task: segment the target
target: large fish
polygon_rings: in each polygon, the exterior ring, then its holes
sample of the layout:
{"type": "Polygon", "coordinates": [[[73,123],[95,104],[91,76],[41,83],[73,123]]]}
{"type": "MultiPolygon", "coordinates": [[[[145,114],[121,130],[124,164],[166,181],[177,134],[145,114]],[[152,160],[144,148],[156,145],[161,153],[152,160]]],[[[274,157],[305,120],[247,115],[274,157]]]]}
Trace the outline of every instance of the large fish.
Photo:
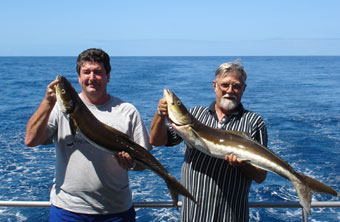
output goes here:
{"type": "Polygon", "coordinates": [[[217,158],[224,159],[226,155],[234,154],[240,160],[245,160],[253,166],[275,173],[291,181],[295,188],[300,199],[300,203],[303,207],[304,211],[309,214],[310,212],[312,193],[324,193],[336,196],[340,194],[332,188],[316,180],[302,174],[296,172],[290,165],[264,146],[250,138],[249,134],[235,131],[217,129],[204,125],[194,118],[187,110],[180,100],[174,93],[167,89],[164,89],[164,97],[166,98],[168,106],[168,115],[172,126],[178,134],[188,144],[207,154],[217,158]]]}
{"type": "Polygon", "coordinates": [[[117,153],[123,151],[129,153],[132,158],[137,161],[163,178],[167,185],[175,206],[178,208],[178,193],[185,196],[196,202],[193,197],[182,184],[178,182],[176,178],[169,174],[169,173],[157,159],[147,150],[133,141],[125,134],[99,121],[84,104],[71,84],[65,77],[58,75],[57,78],[58,82],[56,88],[57,102],[63,112],[67,114],[73,134],[77,131],[89,142],[98,148],[111,153],[117,153]]]}

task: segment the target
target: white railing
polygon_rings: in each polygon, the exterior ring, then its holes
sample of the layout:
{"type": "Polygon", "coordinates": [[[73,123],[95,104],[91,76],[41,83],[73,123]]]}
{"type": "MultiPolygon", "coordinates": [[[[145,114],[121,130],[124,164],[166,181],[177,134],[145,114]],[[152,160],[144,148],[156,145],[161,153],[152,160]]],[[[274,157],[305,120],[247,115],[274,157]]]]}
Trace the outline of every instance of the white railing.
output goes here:
{"type": "MultiPolygon", "coordinates": [[[[47,208],[51,206],[50,201],[0,201],[0,207],[20,207],[43,208],[47,208]]],[[[252,208],[302,208],[299,202],[249,202],[249,207],[252,208]]],[[[134,202],[135,208],[169,208],[174,207],[173,202],[134,202]]],[[[328,201],[326,202],[312,202],[311,205],[312,208],[340,208],[340,201],[334,202],[336,201],[328,201]]],[[[304,214],[302,209],[302,221],[307,222],[309,217],[305,214],[304,214]]],[[[181,207],[182,205],[182,201],[177,204],[181,207]]]]}

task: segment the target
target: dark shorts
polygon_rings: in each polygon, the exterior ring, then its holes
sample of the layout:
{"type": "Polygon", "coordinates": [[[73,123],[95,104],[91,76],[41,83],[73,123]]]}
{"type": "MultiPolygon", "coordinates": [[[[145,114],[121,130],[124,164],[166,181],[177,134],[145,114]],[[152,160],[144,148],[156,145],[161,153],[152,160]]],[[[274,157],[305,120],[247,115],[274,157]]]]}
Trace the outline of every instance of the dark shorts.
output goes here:
{"type": "Polygon", "coordinates": [[[134,207],[131,207],[128,211],[120,213],[114,214],[95,215],[91,214],[84,214],[71,212],[51,205],[49,218],[49,222],[84,222],[91,221],[112,222],[135,222],[136,213],[135,212],[134,207]]]}

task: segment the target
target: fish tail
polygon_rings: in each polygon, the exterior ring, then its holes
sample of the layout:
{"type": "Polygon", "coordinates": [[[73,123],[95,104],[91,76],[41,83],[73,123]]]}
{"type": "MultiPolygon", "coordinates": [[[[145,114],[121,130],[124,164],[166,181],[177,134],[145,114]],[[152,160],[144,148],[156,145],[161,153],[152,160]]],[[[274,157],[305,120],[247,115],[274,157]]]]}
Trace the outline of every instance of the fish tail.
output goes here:
{"type": "Polygon", "coordinates": [[[297,177],[298,175],[297,179],[292,180],[292,182],[295,188],[300,200],[300,203],[302,206],[305,213],[310,214],[311,203],[312,197],[312,193],[310,187],[308,186],[307,185],[304,179],[298,173],[297,177]]]}
{"type": "Polygon", "coordinates": [[[313,193],[323,193],[332,195],[336,196],[340,196],[340,194],[332,188],[312,178],[302,174],[296,173],[297,178],[296,180],[292,180],[292,182],[295,188],[300,199],[300,203],[303,207],[304,211],[310,214],[310,211],[312,196],[313,193]]]}
{"type": "Polygon", "coordinates": [[[174,203],[174,205],[178,211],[178,195],[180,194],[190,199],[195,203],[197,203],[196,201],[189,191],[179,182],[178,182],[176,178],[170,175],[169,174],[169,179],[166,181],[169,191],[174,203]]]}

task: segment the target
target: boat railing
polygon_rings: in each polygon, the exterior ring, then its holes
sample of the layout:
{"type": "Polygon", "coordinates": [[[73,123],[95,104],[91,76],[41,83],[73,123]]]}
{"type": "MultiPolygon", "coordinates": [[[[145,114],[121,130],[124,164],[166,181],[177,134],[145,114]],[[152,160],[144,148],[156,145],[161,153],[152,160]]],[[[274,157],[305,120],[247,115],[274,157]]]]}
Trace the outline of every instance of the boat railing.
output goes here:
{"type": "MultiPolygon", "coordinates": [[[[249,207],[252,208],[301,208],[302,212],[302,221],[306,222],[308,221],[308,217],[304,212],[299,202],[249,202],[249,207]]],[[[0,207],[23,207],[30,208],[28,207],[35,208],[47,208],[51,206],[51,202],[47,201],[3,201],[0,200],[0,207]]],[[[173,202],[134,202],[135,208],[170,208],[174,207],[173,202]]],[[[314,201],[310,204],[312,208],[340,208],[340,201],[314,201]]],[[[180,207],[182,206],[182,202],[179,202],[178,205],[180,207]]]]}

